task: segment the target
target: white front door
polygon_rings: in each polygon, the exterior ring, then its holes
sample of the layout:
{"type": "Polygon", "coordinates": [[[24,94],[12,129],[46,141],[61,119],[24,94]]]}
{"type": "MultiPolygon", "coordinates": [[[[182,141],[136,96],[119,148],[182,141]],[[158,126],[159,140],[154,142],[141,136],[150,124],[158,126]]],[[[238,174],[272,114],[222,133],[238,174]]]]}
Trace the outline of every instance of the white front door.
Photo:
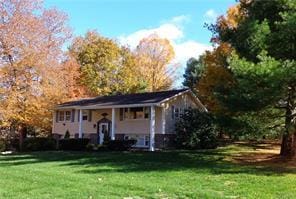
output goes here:
{"type": "Polygon", "coordinates": [[[100,139],[99,144],[103,144],[104,140],[104,136],[108,136],[109,127],[108,123],[100,123],[99,126],[99,133],[100,139]]]}

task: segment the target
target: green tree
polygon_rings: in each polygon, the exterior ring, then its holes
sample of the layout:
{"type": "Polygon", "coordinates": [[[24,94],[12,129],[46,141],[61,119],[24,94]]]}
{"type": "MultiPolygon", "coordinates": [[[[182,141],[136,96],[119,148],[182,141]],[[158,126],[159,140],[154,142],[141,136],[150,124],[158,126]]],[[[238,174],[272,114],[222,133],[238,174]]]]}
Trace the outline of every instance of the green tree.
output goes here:
{"type": "Polygon", "coordinates": [[[213,117],[207,112],[201,111],[197,109],[189,109],[185,110],[180,119],[176,124],[176,132],[177,138],[176,136],[177,143],[180,148],[197,149],[217,148],[217,136],[213,117]]]}
{"type": "Polygon", "coordinates": [[[242,17],[236,27],[227,27],[218,22],[213,28],[216,38],[221,41],[230,43],[235,50],[229,63],[229,66],[235,80],[233,87],[229,89],[221,89],[219,92],[222,100],[231,110],[243,113],[252,112],[264,113],[264,117],[275,118],[271,120],[270,126],[284,126],[281,150],[281,155],[288,156],[292,156],[296,154],[296,132],[295,128],[296,114],[296,64],[295,60],[296,28],[296,2],[293,0],[282,0],[266,1],[252,0],[254,1],[240,0],[239,12],[242,13],[242,17]]]}
{"type": "Polygon", "coordinates": [[[203,68],[204,67],[202,62],[203,58],[202,56],[197,60],[197,59],[192,57],[187,61],[186,66],[185,72],[183,76],[184,77],[183,86],[185,86],[189,88],[195,93],[197,93],[196,89],[196,85],[201,77],[202,72],[203,68]]]}

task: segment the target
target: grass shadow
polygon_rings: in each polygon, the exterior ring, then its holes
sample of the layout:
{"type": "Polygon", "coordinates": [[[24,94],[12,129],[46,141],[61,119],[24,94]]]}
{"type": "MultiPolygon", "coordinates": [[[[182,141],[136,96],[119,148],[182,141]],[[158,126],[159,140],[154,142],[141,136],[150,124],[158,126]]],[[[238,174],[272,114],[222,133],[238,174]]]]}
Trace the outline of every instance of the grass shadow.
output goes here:
{"type": "Polygon", "coordinates": [[[288,167],[271,165],[267,162],[264,164],[248,164],[247,162],[239,161],[235,162],[236,154],[235,150],[240,148],[236,146],[234,147],[223,147],[213,150],[202,150],[192,151],[182,150],[155,152],[70,152],[57,151],[43,152],[35,152],[16,155],[12,155],[0,156],[0,167],[42,163],[51,162],[57,162],[59,166],[78,168],[77,172],[89,174],[93,173],[112,172],[116,172],[129,173],[133,172],[170,171],[181,171],[192,170],[195,172],[206,172],[219,175],[220,174],[234,174],[243,173],[255,175],[284,175],[290,173],[296,173],[295,167],[288,167]]]}

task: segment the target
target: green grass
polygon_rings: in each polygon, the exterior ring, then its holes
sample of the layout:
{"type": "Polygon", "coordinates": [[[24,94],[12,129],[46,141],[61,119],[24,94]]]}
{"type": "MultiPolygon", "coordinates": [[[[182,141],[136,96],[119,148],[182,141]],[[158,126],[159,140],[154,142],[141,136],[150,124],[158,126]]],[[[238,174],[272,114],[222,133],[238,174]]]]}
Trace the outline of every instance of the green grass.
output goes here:
{"type": "Polygon", "coordinates": [[[20,154],[0,156],[0,198],[34,198],[38,199],[55,198],[136,198],[296,198],[296,170],[292,169],[287,170],[258,166],[244,166],[226,161],[230,155],[250,149],[246,146],[242,147],[231,145],[216,150],[194,151],[174,151],[150,153],[146,152],[99,152],[95,153],[83,152],[39,152],[20,154]]]}

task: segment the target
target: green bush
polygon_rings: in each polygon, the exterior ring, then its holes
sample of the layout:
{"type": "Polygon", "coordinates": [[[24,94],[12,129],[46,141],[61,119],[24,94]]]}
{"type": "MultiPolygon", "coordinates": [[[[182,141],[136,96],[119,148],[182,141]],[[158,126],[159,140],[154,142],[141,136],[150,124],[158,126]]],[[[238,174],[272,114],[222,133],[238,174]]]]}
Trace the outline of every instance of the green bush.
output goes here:
{"type": "Polygon", "coordinates": [[[90,140],[91,139],[85,138],[72,138],[68,139],[63,139],[59,140],[59,149],[64,150],[76,150],[78,151],[87,150],[87,146],[90,140]]]}
{"type": "Polygon", "coordinates": [[[6,144],[5,140],[1,139],[0,140],[0,152],[2,152],[6,150],[6,144]]]}
{"type": "Polygon", "coordinates": [[[180,119],[176,124],[176,139],[178,148],[193,149],[211,149],[217,147],[217,133],[215,127],[213,117],[209,113],[200,111],[196,109],[189,109],[185,110],[180,119]]]}
{"type": "Polygon", "coordinates": [[[55,150],[56,148],[56,140],[52,138],[42,137],[34,137],[32,138],[26,138],[24,141],[23,146],[25,151],[38,151],[55,150]]]}
{"type": "Polygon", "coordinates": [[[70,137],[70,133],[68,129],[65,133],[64,138],[65,139],[69,139],[70,137]]]}
{"type": "Polygon", "coordinates": [[[89,143],[88,145],[87,143],[86,150],[89,151],[108,151],[108,149],[106,145],[93,144],[89,143]]]}
{"type": "Polygon", "coordinates": [[[109,150],[120,151],[124,151],[129,150],[131,149],[133,145],[135,145],[137,141],[132,139],[130,140],[110,140],[108,143],[107,147],[109,150]]]}

